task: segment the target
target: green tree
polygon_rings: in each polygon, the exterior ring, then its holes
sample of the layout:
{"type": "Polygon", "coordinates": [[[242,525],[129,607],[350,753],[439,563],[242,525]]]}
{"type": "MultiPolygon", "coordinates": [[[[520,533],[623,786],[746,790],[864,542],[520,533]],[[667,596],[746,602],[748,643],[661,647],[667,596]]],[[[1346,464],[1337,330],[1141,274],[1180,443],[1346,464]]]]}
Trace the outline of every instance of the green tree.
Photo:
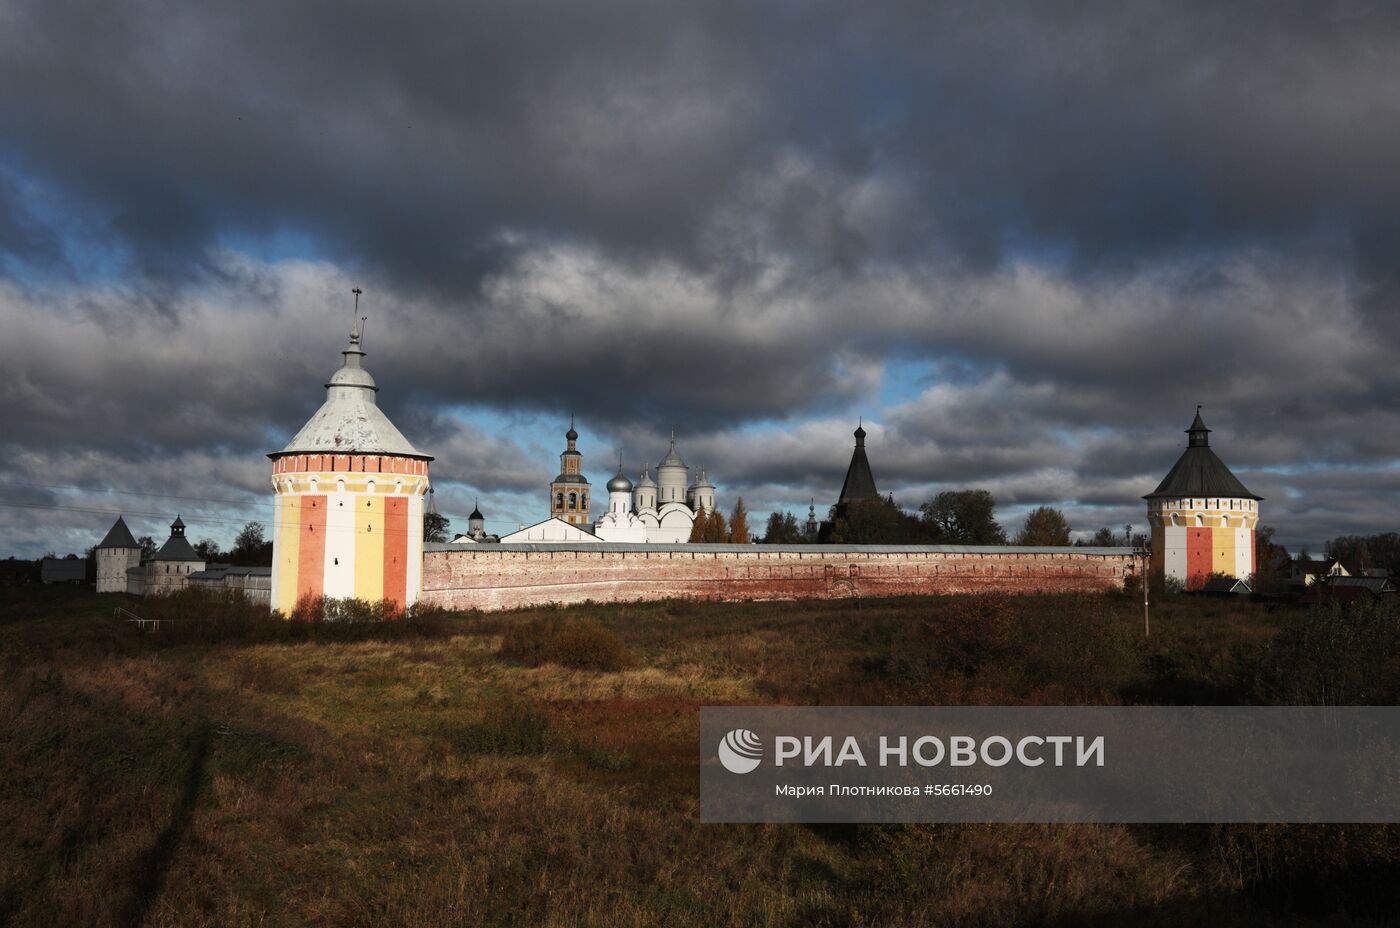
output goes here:
{"type": "Polygon", "coordinates": [[[1286,548],[1273,542],[1275,530],[1272,526],[1259,525],[1255,532],[1255,569],[1251,586],[1255,592],[1273,592],[1279,590],[1286,583],[1288,571],[1289,556],[1286,548]]]}
{"type": "Polygon", "coordinates": [[[747,522],[747,510],[741,497],[739,497],[731,514],[729,525],[729,539],[732,543],[741,544],[747,544],[751,542],[747,522]]]}
{"type": "Polygon", "coordinates": [[[235,539],[233,547],[228,554],[231,563],[241,566],[270,566],[272,562],[272,542],[264,538],[265,529],[262,523],[255,521],[250,521],[240,530],[235,539]]]}
{"type": "Polygon", "coordinates": [[[790,512],[783,513],[773,512],[769,517],[766,529],[761,540],[763,544],[796,544],[806,542],[805,532],[801,528],[795,515],[790,512]]]}
{"type": "Polygon", "coordinates": [[[1342,536],[1329,540],[1325,546],[1326,555],[1342,562],[1349,571],[1360,572],[1370,569],[1388,570],[1392,576],[1400,576],[1400,534],[1391,532],[1365,536],[1342,536]]]}
{"type": "Polygon", "coordinates": [[[830,542],[840,544],[921,544],[936,543],[938,539],[920,519],[907,513],[890,497],[876,497],[852,502],[839,511],[833,510],[830,542]]]}
{"type": "Polygon", "coordinates": [[[449,540],[448,536],[450,521],[446,516],[436,512],[427,512],[424,516],[424,542],[445,542],[449,540]]]}
{"type": "Polygon", "coordinates": [[[141,556],[142,560],[148,560],[154,557],[158,550],[158,547],[153,537],[148,535],[143,535],[137,540],[142,552],[141,556]]]}
{"type": "Polygon", "coordinates": [[[196,553],[207,562],[211,562],[216,561],[223,557],[223,553],[216,541],[205,537],[193,546],[196,553]]]}
{"type": "Polygon", "coordinates": [[[1048,506],[1042,506],[1028,513],[1022,528],[1016,537],[1015,544],[1029,546],[1067,546],[1071,544],[1069,523],[1060,511],[1048,506]]]}
{"type": "Polygon", "coordinates": [[[1109,527],[1102,527],[1089,539],[1076,542],[1076,546],[1097,547],[1114,547],[1120,545],[1121,539],[1109,527]]]}
{"type": "Polygon", "coordinates": [[[922,521],[937,532],[932,532],[948,543],[976,545],[1001,545],[1007,542],[1005,532],[994,518],[995,502],[991,492],[981,489],[944,491],[921,505],[922,521]]]}

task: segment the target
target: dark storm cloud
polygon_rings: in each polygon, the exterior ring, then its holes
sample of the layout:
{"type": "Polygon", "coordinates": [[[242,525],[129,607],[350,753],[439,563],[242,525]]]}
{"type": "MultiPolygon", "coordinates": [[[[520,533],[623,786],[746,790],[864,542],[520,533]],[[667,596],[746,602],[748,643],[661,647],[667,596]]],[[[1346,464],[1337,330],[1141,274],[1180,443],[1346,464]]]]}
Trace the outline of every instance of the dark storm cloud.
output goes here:
{"type": "MultiPolygon", "coordinates": [[[[31,474],[65,471],[85,485],[138,479],[157,460],[252,462],[218,473],[252,498],[264,492],[261,460],[312,412],[346,325],[344,294],[357,283],[369,292],[371,362],[387,412],[438,460],[434,473],[465,488],[526,494],[551,472],[554,452],[474,425],[463,407],[523,415],[577,413],[636,459],[654,463],[670,425],[722,487],[783,506],[838,489],[850,448],[850,409],[870,414],[877,478],[908,503],[946,486],[988,485],[1010,506],[1062,501],[1096,520],[1130,513],[1173,460],[1194,404],[1205,403],[1231,466],[1272,484],[1269,503],[1301,533],[1361,525],[1368,516],[1347,474],[1388,475],[1399,455],[1400,246],[1400,11],[1392,4],[418,4],[410,8],[374,3],[108,4],[33,0],[0,10],[0,274],[0,402],[7,411],[0,447],[31,474]],[[876,403],[890,360],[927,366],[927,380],[876,403]]],[[[1372,527],[1394,527],[1394,503],[1371,506],[1372,527]]]]}
{"type": "Polygon", "coordinates": [[[87,198],[148,269],[188,267],[229,228],[256,234],[284,223],[311,230],[347,257],[387,269],[409,287],[458,286],[493,265],[489,243],[501,225],[597,241],[621,253],[681,255],[733,265],[732,241],[712,238],[713,215],[787,149],[860,178],[887,172],[908,188],[908,204],[868,231],[853,227],[840,207],[843,190],[811,182],[765,205],[773,234],[814,263],[851,267],[871,255],[914,256],[933,244],[968,258],[994,259],[1017,247],[1063,250],[1085,264],[1307,233],[1321,222],[1340,224],[1362,244],[1388,240],[1400,187],[1391,168],[1400,143],[1394,58],[1397,12],[1388,4],[1127,4],[951,5],[556,4],[552,5],[278,3],[109,5],[45,1],[11,7],[3,35],[4,135],[29,167],[87,198]]]}

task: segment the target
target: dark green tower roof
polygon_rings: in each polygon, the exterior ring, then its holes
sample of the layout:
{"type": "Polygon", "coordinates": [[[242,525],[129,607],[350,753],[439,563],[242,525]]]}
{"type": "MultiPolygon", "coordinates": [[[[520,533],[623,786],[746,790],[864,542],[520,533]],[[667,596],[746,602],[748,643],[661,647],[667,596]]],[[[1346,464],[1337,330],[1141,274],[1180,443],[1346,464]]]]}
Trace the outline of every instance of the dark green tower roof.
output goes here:
{"type": "Polygon", "coordinates": [[[861,424],[854,433],[856,443],[837,505],[844,506],[854,501],[879,497],[878,492],[866,453],[864,443],[866,433],[861,424]]]}
{"type": "Polygon", "coordinates": [[[1186,430],[1189,437],[1187,448],[1156,489],[1143,499],[1170,498],[1211,497],[1243,498],[1257,500],[1263,498],[1249,491],[1210,448],[1208,435],[1211,430],[1205,426],[1198,406],[1193,424],[1186,430]]]}
{"type": "Polygon", "coordinates": [[[135,540],[124,521],[120,515],[107,534],[97,546],[97,549],[130,548],[140,548],[140,544],[135,540]]]}

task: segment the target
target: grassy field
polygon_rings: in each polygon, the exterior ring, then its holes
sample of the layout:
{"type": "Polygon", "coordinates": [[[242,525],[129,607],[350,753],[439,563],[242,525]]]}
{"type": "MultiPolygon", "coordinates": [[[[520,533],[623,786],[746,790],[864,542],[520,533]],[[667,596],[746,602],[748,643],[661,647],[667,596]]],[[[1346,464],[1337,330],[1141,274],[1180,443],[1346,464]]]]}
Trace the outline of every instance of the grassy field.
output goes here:
{"type": "Polygon", "coordinates": [[[1390,826],[714,826],[697,822],[697,707],[724,704],[861,704],[1394,703],[1400,695],[1400,620],[1394,607],[1309,611],[1226,601],[1172,598],[1155,608],[1152,640],[1142,640],[1140,607],[1126,597],[945,598],[760,604],[663,603],[485,615],[429,613],[404,622],[279,623],[228,603],[185,597],[135,608],[183,621],[146,635],[110,617],[118,597],[32,589],[0,601],[0,925],[676,925],[1389,924],[1400,909],[1400,831],[1390,826]]]}

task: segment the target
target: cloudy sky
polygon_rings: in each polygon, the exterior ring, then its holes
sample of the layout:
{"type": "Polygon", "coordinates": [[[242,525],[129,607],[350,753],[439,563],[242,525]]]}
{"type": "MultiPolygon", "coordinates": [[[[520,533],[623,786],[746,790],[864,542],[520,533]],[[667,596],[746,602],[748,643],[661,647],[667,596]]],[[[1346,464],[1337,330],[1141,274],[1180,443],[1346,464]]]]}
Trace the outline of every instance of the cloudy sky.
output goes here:
{"type": "Polygon", "coordinates": [[[390,417],[434,462],[437,505],[461,527],[477,495],[494,531],[541,518],[570,412],[577,414],[587,475],[604,482],[621,452],[631,474],[662,456],[673,426],[688,464],[706,466],[726,508],[741,494],[752,510],[827,508],[839,489],[860,415],[879,487],[910,508],[942,488],[988,487],[1008,525],[1040,503],[1062,507],[1077,531],[1145,522],[1142,501],[1177,457],[1196,403],[1204,404],[1216,451],[1265,502],[1264,518],[1290,546],[1400,526],[1400,6],[1384,3],[606,3],[98,2],[9,0],[0,7],[0,556],[83,550],[124,510],[136,531],[160,536],[177,510],[200,536],[227,543],[243,520],[271,518],[268,459],[320,404],[350,323],[350,288],[364,288],[368,359],[390,417]]]}

